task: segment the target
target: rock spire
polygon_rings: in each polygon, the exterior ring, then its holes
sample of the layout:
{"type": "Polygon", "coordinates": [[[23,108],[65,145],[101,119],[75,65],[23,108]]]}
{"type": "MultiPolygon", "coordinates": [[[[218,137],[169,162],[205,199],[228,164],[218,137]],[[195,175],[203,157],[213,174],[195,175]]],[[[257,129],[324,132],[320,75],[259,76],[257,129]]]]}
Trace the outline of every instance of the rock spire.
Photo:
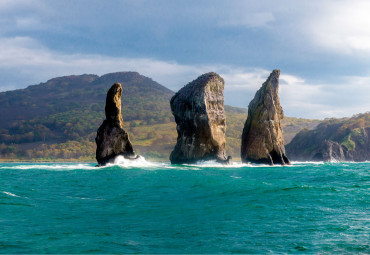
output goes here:
{"type": "Polygon", "coordinates": [[[123,156],[126,158],[136,158],[132,145],[129,139],[128,134],[123,128],[123,123],[121,111],[121,107],[122,85],[119,83],[115,83],[109,90],[106,97],[106,101],[105,112],[106,118],[98,129],[96,138],[95,140],[97,145],[96,156],[99,166],[102,166],[108,163],[113,163],[115,158],[118,156],[123,156]]]}
{"type": "Polygon", "coordinates": [[[243,162],[261,163],[270,164],[279,164],[284,165],[290,163],[285,153],[284,140],[283,133],[281,125],[281,121],[284,116],[278,95],[280,70],[273,70],[273,71],[268,78],[263,84],[261,88],[257,91],[254,98],[250,103],[248,107],[248,116],[243,129],[241,147],[241,158],[243,162]]]}

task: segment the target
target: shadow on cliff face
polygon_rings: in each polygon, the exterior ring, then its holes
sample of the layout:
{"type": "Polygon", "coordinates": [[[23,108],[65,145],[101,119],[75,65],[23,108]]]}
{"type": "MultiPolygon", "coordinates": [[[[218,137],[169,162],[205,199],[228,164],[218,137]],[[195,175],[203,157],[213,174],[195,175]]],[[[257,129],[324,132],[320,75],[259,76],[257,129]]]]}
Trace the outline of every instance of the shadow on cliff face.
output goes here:
{"type": "Polygon", "coordinates": [[[277,164],[285,165],[286,164],[291,164],[285,153],[284,139],[282,130],[281,121],[284,117],[283,110],[280,104],[280,100],[278,95],[280,70],[273,70],[273,71],[268,78],[263,84],[261,88],[256,92],[255,96],[248,106],[248,116],[243,129],[241,145],[241,156],[242,162],[248,163],[277,164]]]}
{"type": "Polygon", "coordinates": [[[226,143],[226,120],[224,108],[224,81],[217,73],[207,73],[202,75],[195,80],[189,83],[175,94],[170,101],[171,109],[176,121],[178,137],[175,147],[170,156],[170,160],[172,164],[194,163],[201,160],[216,160],[222,163],[231,164],[231,156],[227,157],[225,149],[226,143]]]}
{"type": "Polygon", "coordinates": [[[109,90],[107,94],[106,101],[105,112],[106,118],[98,129],[96,139],[97,148],[96,151],[96,157],[99,166],[103,166],[109,163],[113,163],[117,156],[122,156],[129,159],[134,159],[138,158],[135,154],[133,147],[129,139],[128,134],[123,128],[123,123],[121,111],[121,107],[122,85],[119,83],[115,83],[109,90]]]}
{"type": "Polygon", "coordinates": [[[361,114],[357,114],[350,118],[334,119],[326,119],[313,130],[304,129],[297,134],[287,146],[287,152],[293,160],[308,161],[365,161],[370,159],[370,139],[369,135],[370,131],[370,113],[365,113],[361,114]]]}

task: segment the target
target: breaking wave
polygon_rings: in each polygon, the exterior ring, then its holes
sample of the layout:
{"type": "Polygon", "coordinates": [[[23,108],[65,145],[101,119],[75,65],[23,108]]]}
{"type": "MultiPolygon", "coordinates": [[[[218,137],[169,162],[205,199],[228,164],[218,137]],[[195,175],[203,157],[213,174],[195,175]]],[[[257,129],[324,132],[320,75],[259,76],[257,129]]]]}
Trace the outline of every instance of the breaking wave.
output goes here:
{"type": "MultiPolygon", "coordinates": [[[[0,164],[0,169],[15,170],[25,170],[34,169],[56,171],[81,170],[100,170],[113,168],[121,168],[125,169],[136,168],[151,170],[164,170],[168,169],[179,170],[201,170],[206,168],[223,169],[252,168],[262,168],[271,167],[275,168],[284,167],[301,167],[317,165],[338,165],[343,164],[354,163],[356,162],[331,162],[299,161],[293,161],[291,165],[282,166],[278,165],[257,164],[243,163],[239,161],[235,161],[230,165],[226,165],[219,163],[214,160],[208,161],[202,161],[192,164],[171,165],[171,162],[155,162],[147,161],[144,157],[140,156],[136,159],[133,160],[124,158],[123,156],[118,156],[113,163],[102,167],[96,167],[96,163],[15,163],[4,163],[0,164]]],[[[369,163],[369,161],[360,163],[369,163]]]]}
{"type": "Polygon", "coordinates": [[[112,164],[108,164],[104,167],[108,167],[116,165],[118,166],[127,168],[128,167],[151,167],[156,166],[156,164],[148,161],[142,156],[137,157],[139,158],[133,159],[127,159],[122,156],[118,156],[117,158],[116,156],[114,163],[112,164]]]}
{"type": "Polygon", "coordinates": [[[17,195],[10,192],[4,191],[1,192],[9,196],[16,197],[21,197],[17,195]]]}
{"type": "Polygon", "coordinates": [[[77,163],[79,164],[73,163],[30,163],[24,164],[20,163],[22,164],[10,165],[3,164],[0,168],[1,169],[27,170],[31,169],[48,170],[62,171],[71,170],[81,169],[86,170],[95,170],[96,168],[93,164],[85,163],[77,163]]]}

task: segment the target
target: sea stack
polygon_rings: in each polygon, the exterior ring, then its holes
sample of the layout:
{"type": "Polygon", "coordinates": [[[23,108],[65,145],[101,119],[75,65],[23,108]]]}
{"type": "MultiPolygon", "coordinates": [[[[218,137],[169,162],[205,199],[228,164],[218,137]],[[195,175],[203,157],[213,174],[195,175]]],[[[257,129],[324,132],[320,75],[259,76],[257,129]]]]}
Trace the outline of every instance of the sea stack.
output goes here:
{"type": "Polygon", "coordinates": [[[109,163],[113,163],[115,158],[118,156],[123,156],[130,159],[136,158],[136,156],[131,143],[129,139],[128,134],[123,128],[123,121],[121,111],[121,107],[122,85],[119,83],[115,83],[109,90],[106,97],[106,101],[105,112],[106,118],[98,129],[96,138],[95,139],[97,145],[96,154],[96,158],[99,166],[103,166],[109,163]]]}
{"type": "Polygon", "coordinates": [[[246,163],[251,162],[251,163],[274,164],[282,164],[280,165],[290,164],[285,152],[283,132],[281,125],[281,121],[284,116],[278,95],[280,70],[273,70],[273,71],[268,78],[263,84],[261,88],[257,91],[254,98],[250,103],[248,107],[248,116],[243,129],[241,145],[241,156],[242,162],[246,163]]]}
{"type": "Polygon", "coordinates": [[[178,136],[176,145],[170,156],[170,160],[172,164],[194,163],[201,160],[216,160],[221,163],[228,164],[232,163],[231,156],[227,157],[225,152],[226,140],[225,136],[226,128],[226,119],[224,109],[224,79],[215,73],[211,72],[202,75],[179,90],[171,99],[170,103],[172,112],[175,118],[178,136]]]}

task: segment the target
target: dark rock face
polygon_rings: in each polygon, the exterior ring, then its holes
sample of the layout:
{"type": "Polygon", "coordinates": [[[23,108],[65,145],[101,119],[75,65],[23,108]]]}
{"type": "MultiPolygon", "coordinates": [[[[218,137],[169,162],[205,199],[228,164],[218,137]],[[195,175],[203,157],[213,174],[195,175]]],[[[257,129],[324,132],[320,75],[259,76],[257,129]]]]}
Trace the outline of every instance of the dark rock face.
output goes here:
{"type": "Polygon", "coordinates": [[[331,124],[324,123],[320,125],[314,130],[303,130],[297,134],[289,145],[287,145],[287,152],[290,158],[294,160],[307,161],[324,161],[328,162],[333,161],[355,161],[359,162],[363,161],[370,160],[370,127],[356,127],[348,128],[350,124],[355,122],[357,118],[352,118],[347,121],[345,120],[339,123],[331,124]],[[336,139],[338,141],[330,140],[332,139],[336,139]],[[346,129],[341,127],[346,126],[346,129]],[[334,135],[331,138],[330,135],[334,135]]]}
{"type": "Polygon", "coordinates": [[[96,153],[96,158],[98,162],[99,166],[114,162],[115,157],[120,155],[126,158],[135,158],[135,154],[127,133],[123,128],[123,123],[121,111],[121,107],[122,85],[119,83],[115,83],[109,90],[107,94],[106,101],[105,112],[106,118],[98,129],[96,139],[97,148],[96,153]]]}
{"type": "Polygon", "coordinates": [[[347,149],[343,146],[336,142],[330,140],[326,140],[321,143],[319,148],[318,149],[313,155],[312,160],[317,161],[344,161],[350,156],[347,149]]]}
{"type": "Polygon", "coordinates": [[[284,165],[290,163],[285,153],[284,140],[281,124],[281,120],[284,116],[278,94],[280,70],[274,70],[263,85],[257,92],[254,98],[250,103],[248,107],[248,116],[242,133],[241,154],[241,158],[243,162],[261,163],[268,164],[280,164],[284,165]]]}
{"type": "Polygon", "coordinates": [[[176,145],[170,156],[170,160],[172,164],[193,163],[200,160],[215,160],[227,164],[231,164],[231,157],[226,157],[225,147],[226,143],[225,133],[226,131],[226,121],[224,109],[224,98],[223,94],[224,88],[224,81],[217,73],[207,73],[199,77],[195,80],[188,84],[176,93],[172,98],[170,102],[172,112],[175,118],[178,136],[176,145]]]}

